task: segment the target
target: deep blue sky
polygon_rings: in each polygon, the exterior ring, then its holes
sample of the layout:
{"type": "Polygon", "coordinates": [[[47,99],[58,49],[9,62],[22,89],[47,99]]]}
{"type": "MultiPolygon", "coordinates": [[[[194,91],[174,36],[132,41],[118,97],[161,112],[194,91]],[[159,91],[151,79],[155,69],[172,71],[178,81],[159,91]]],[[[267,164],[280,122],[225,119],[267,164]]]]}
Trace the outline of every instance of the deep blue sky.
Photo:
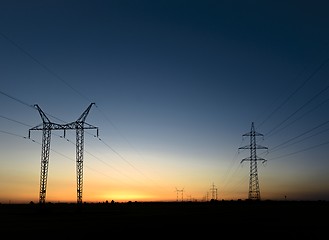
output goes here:
{"type": "MultiPolygon", "coordinates": [[[[329,50],[329,4],[324,1],[106,1],[0,1],[0,49],[1,107],[0,148],[1,152],[0,197],[4,201],[24,198],[21,192],[26,192],[26,198],[35,200],[38,196],[40,157],[41,147],[24,138],[29,128],[42,123],[38,112],[26,105],[38,104],[56,122],[71,122],[78,118],[91,102],[96,103],[87,117],[87,122],[98,127],[101,141],[92,137],[93,131],[86,135],[85,148],[89,154],[85,154],[86,179],[90,170],[93,181],[85,179],[86,199],[95,199],[148,196],[144,199],[176,198],[175,188],[184,188],[187,196],[202,200],[213,183],[217,186],[220,198],[228,199],[247,198],[250,163],[240,164],[241,159],[250,156],[248,151],[238,151],[239,147],[249,144],[249,139],[242,137],[254,123],[257,131],[265,135],[258,143],[269,148],[267,153],[259,150],[259,156],[268,160],[265,166],[259,165],[260,188],[264,198],[281,199],[286,195],[292,199],[329,199],[328,125],[329,117],[328,102],[329,50]],[[95,186],[106,188],[107,194],[91,191],[95,186]],[[13,188],[18,190],[11,194],[13,188]]],[[[67,163],[73,168],[64,177],[74,186],[74,163],[64,160],[68,156],[74,160],[74,146],[60,139],[61,132],[56,132],[52,139],[52,146],[55,152],[50,155],[49,186],[65,188],[55,181],[64,182],[60,173],[67,163]],[[61,157],[57,152],[64,154],[63,165],[56,165],[54,158],[61,157]]],[[[41,133],[32,132],[33,139],[41,143],[41,133]]],[[[75,138],[73,133],[67,137],[69,142],[74,143],[75,138]]],[[[54,199],[55,190],[49,190],[49,198],[54,199]]]]}

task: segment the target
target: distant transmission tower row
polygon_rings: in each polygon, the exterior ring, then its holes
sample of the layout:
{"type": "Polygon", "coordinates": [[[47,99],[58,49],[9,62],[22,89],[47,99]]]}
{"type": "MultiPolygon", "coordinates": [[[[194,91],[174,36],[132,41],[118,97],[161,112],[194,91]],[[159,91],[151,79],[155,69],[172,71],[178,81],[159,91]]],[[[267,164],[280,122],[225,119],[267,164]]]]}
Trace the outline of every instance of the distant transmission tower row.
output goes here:
{"type": "Polygon", "coordinates": [[[46,198],[46,192],[48,172],[49,158],[50,150],[51,130],[64,130],[64,138],[65,136],[66,130],[76,130],[76,165],[77,187],[77,202],[78,204],[82,203],[83,181],[83,163],[84,141],[84,129],[97,129],[97,138],[98,136],[98,128],[84,122],[91,108],[94,103],[91,103],[85,111],[81,115],[76,121],[66,124],[59,124],[51,122],[46,115],[37,104],[33,106],[35,106],[39,112],[43,123],[33,128],[29,129],[29,139],[30,137],[30,130],[42,130],[42,139],[41,162],[40,182],[39,203],[45,204],[46,198]]]}
{"type": "Polygon", "coordinates": [[[251,131],[245,134],[242,135],[245,136],[249,136],[250,138],[250,144],[246,146],[238,148],[241,149],[250,149],[250,157],[242,159],[241,163],[244,161],[250,161],[250,171],[249,188],[248,199],[251,200],[261,200],[259,183],[257,165],[257,161],[260,161],[265,162],[266,160],[262,158],[259,158],[256,153],[256,149],[267,149],[267,147],[261,146],[256,144],[256,136],[263,136],[263,134],[261,134],[255,131],[254,127],[254,123],[252,121],[251,130],[251,131]]]}

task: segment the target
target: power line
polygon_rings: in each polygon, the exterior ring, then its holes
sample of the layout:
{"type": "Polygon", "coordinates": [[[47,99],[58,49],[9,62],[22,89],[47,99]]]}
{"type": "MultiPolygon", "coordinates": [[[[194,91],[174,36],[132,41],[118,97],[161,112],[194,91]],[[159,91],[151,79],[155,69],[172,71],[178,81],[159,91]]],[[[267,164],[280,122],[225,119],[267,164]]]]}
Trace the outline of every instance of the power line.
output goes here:
{"type": "Polygon", "coordinates": [[[34,106],[26,103],[26,102],[23,101],[4,92],[0,90],[0,93],[9,98],[11,98],[11,99],[16,101],[22,104],[35,110],[34,106]]]}
{"type": "Polygon", "coordinates": [[[98,109],[98,105],[95,105],[98,110],[109,123],[113,126],[123,139],[127,142],[130,147],[134,150],[141,156],[141,153],[138,151],[137,150],[133,145],[122,133],[119,129],[102,110],[101,111],[99,107],[98,109]]]}
{"type": "Polygon", "coordinates": [[[90,102],[90,101],[86,96],[81,93],[75,88],[71,85],[55,72],[46,65],[40,61],[34,56],[29,52],[22,47],[17,43],[10,38],[2,32],[0,32],[0,35],[14,46],[20,51],[30,58],[31,59],[37,64],[40,66],[51,75],[58,79],[59,80],[72,90],[82,97],[90,102]]]}
{"type": "Polygon", "coordinates": [[[22,138],[26,139],[26,137],[22,136],[21,135],[9,132],[8,131],[0,130],[0,132],[10,135],[22,138]]]}
{"type": "Polygon", "coordinates": [[[271,133],[280,126],[287,121],[298,112],[308,105],[309,104],[323,93],[329,89],[329,85],[327,85],[327,86],[316,94],[310,99],[301,106],[291,114],[279,124],[271,130],[265,135],[267,135],[271,136],[270,133],[271,133]]]}
{"type": "Polygon", "coordinates": [[[329,123],[329,119],[328,121],[326,121],[306,131],[288,140],[287,140],[276,146],[271,148],[272,150],[272,151],[278,148],[279,147],[283,146],[290,142],[307,134],[325,125],[329,123]]]}
{"type": "Polygon", "coordinates": [[[144,177],[150,180],[154,181],[155,180],[151,179],[147,176],[140,170],[137,168],[131,163],[127,160],[119,153],[115,150],[109,145],[100,138],[98,138],[99,140],[100,141],[110,149],[116,154],[124,161],[134,169],[138,172],[144,177]]]}
{"type": "Polygon", "coordinates": [[[298,151],[292,152],[284,155],[280,155],[282,156],[272,158],[271,160],[273,160],[289,156],[297,154],[303,152],[311,150],[325,145],[329,144],[329,141],[327,141],[320,144],[317,144],[307,148],[302,149],[298,151]]]}
{"type": "Polygon", "coordinates": [[[299,141],[294,142],[280,147],[275,149],[273,152],[273,150],[269,152],[271,153],[276,152],[274,151],[280,150],[284,148],[289,147],[296,144],[304,141],[320,134],[322,134],[328,131],[329,131],[329,128],[328,128],[324,130],[323,130],[309,136],[299,140],[299,141]]]}
{"type": "Polygon", "coordinates": [[[294,120],[288,124],[274,132],[268,136],[266,137],[268,138],[290,126],[294,123],[301,119],[307,115],[314,111],[318,108],[324,104],[329,101],[329,98],[326,99],[308,111],[303,114],[299,117],[294,120]]]}
{"type": "MultiPolygon", "coordinates": [[[[329,57],[328,57],[309,75],[290,95],[276,108],[257,126],[259,127],[265,123],[267,121],[279,110],[285,105],[286,105],[289,100],[301,89],[305,86],[307,82],[308,82],[324,67],[329,61],[329,57]]],[[[276,129],[277,127],[273,128],[276,129]]],[[[279,126],[281,125],[280,123],[279,126]]],[[[265,135],[267,135],[266,133],[265,135]]]]}
{"type": "Polygon", "coordinates": [[[24,123],[10,118],[0,115],[1,118],[6,119],[10,121],[15,122],[28,127],[32,127],[33,126],[24,123]]]}
{"type": "MultiPolygon", "coordinates": [[[[8,94],[9,93],[6,93],[0,90],[0,93],[7,97],[13,99],[11,100],[17,101],[17,102],[22,104],[28,107],[34,109],[32,110],[37,110],[33,104],[29,104],[24,101],[20,99],[18,99],[18,98],[8,94]]],[[[46,112],[45,112],[46,114],[54,119],[58,120],[62,122],[64,122],[64,121],[46,112]]]]}
{"type": "MultiPolygon", "coordinates": [[[[17,134],[10,132],[2,130],[0,130],[0,132],[6,134],[21,138],[28,140],[39,145],[41,145],[42,144],[34,139],[28,137],[17,134]]],[[[52,148],[50,150],[61,156],[74,162],[76,160],[52,148]]],[[[109,177],[111,177],[110,176],[90,167],[91,166],[86,165],[87,168],[104,176],[109,177]]],[[[100,159],[92,155],[94,157],[105,164],[110,167],[112,167],[100,159]]],[[[67,138],[66,140],[68,140],[70,142],[67,138]]],[[[86,153],[88,153],[87,150],[86,153]]],[[[16,120],[15,122],[17,122],[16,120]]]]}
{"type": "Polygon", "coordinates": [[[235,177],[235,175],[237,172],[239,168],[239,164],[235,169],[233,173],[232,174],[232,169],[235,164],[238,163],[237,160],[238,155],[240,154],[239,147],[241,147],[242,144],[244,140],[244,138],[242,138],[238,148],[234,155],[232,161],[231,159],[230,164],[227,171],[225,172],[224,179],[222,186],[223,192],[227,185],[230,180],[229,177],[231,178],[235,177]],[[229,172],[232,175],[228,176],[229,172]]]}

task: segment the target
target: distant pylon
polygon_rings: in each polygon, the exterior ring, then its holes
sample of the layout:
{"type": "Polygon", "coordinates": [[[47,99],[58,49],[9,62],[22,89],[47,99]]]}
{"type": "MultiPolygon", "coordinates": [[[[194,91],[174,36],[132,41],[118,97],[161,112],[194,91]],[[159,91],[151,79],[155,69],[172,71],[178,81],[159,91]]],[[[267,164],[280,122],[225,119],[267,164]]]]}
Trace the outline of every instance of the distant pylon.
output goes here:
{"type": "Polygon", "coordinates": [[[29,129],[29,139],[30,137],[30,130],[42,130],[43,134],[42,141],[41,166],[40,178],[40,182],[39,203],[45,203],[47,182],[48,172],[49,158],[50,148],[51,130],[64,130],[64,138],[66,130],[76,130],[76,162],[77,184],[77,203],[82,203],[83,174],[83,161],[84,139],[84,129],[97,129],[97,138],[98,136],[98,128],[84,122],[89,112],[91,107],[95,103],[91,103],[88,107],[75,122],[67,123],[69,124],[59,124],[51,122],[44,112],[41,109],[38,105],[34,105],[37,109],[42,119],[43,123],[33,128],[29,129]]]}
{"type": "Polygon", "coordinates": [[[177,196],[177,200],[175,201],[178,201],[178,192],[181,192],[181,200],[183,203],[183,194],[184,188],[179,190],[179,189],[176,188],[177,196]]]}
{"type": "Polygon", "coordinates": [[[260,193],[259,181],[258,178],[257,161],[260,161],[265,162],[266,160],[262,158],[257,157],[256,150],[257,149],[267,149],[267,147],[261,146],[256,144],[256,136],[263,136],[263,134],[257,133],[254,128],[254,124],[252,121],[251,130],[251,131],[245,134],[242,135],[245,136],[249,136],[250,138],[250,145],[247,145],[243,147],[238,148],[241,149],[250,149],[250,157],[242,159],[241,162],[246,161],[250,161],[250,171],[249,188],[248,199],[251,200],[261,200],[260,193]]]}
{"type": "Polygon", "coordinates": [[[217,200],[217,188],[215,188],[214,182],[212,185],[212,188],[210,189],[212,193],[212,200],[217,200]]]}

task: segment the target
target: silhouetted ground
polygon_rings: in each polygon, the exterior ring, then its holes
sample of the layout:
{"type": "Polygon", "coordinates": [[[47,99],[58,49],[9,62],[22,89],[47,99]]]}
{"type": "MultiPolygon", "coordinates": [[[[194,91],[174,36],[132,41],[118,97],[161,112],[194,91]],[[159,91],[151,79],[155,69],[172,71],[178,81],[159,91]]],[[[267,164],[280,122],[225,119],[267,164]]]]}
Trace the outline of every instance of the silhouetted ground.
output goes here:
{"type": "Polygon", "coordinates": [[[35,204],[0,204],[0,228],[2,235],[17,237],[53,238],[58,237],[65,239],[73,237],[78,238],[94,238],[99,237],[108,239],[137,237],[147,239],[175,239],[179,237],[185,239],[189,237],[198,238],[235,239],[239,237],[259,239],[273,238],[282,239],[328,239],[329,223],[329,202],[323,201],[311,202],[305,201],[213,201],[211,202],[139,202],[117,203],[84,203],[80,205],[75,203],[35,204]]]}

